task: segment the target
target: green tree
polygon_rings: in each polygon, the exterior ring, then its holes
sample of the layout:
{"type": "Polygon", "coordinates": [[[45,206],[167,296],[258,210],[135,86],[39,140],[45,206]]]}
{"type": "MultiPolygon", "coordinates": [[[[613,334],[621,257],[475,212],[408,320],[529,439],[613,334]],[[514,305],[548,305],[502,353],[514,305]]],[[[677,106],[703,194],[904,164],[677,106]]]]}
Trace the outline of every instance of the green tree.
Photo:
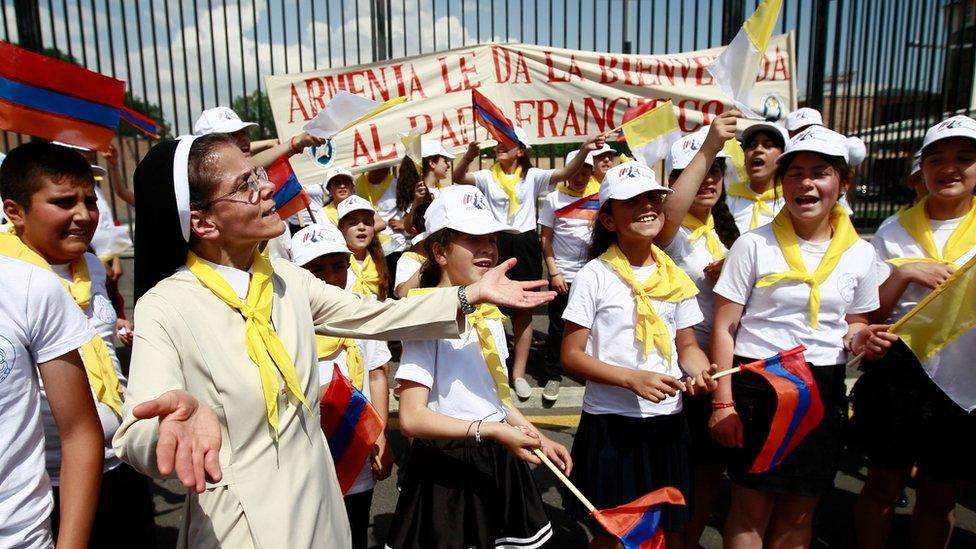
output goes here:
{"type": "Polygon", "coordinates": [[[265,93],[257,90],[250,94],[239,96],[233,99],[231,107],[243,121],[256,123],[258,126],[251,131],[252,140],[272,139],[277,136],[269,99],[265,93]]]}

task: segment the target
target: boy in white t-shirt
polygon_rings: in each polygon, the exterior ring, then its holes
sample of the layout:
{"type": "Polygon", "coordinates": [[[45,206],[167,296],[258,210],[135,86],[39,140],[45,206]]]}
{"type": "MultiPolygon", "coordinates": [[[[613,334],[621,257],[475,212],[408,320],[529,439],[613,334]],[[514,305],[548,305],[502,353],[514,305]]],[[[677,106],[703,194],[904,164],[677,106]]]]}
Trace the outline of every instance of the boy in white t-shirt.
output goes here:
{"type": "Polygon", "coordinates": [[[40,387],[37,375],[44,381],[61,437],[64,457],[61,472],[63,493],[59,547],[86,547],[95,510],[102,464],[102,434],[88,388],[88,381],[77,349],[94,336],[85,317],[53,275],[23,261],[0,256],[0,296],[0,360],[0,454],[0,518],[0,547],[54,548],[49,518],[54,507],[49,480],[45,470],[44,435],[40,411],[40,387]]]}
{"type": "MultiPolygon", "coordinates": [[[[320,380],[323,396],[333,375],[333,365],[337,365],[341,371],[372,404],[385,424],[389,415],[387,370],[391,355],[385,342],[372,340],[355,340],[317,335],[320,380]]],[[[292,247],[295,262],[308,270],[319,279],[339,288],[345,288],[349,271],[350,252],[341,233],[331,226],[317,225],[304,228],[293,236],[292,247]]],[[[366,548],[371,504],[375,482],[389,477],[394,457],[387,443],[385,434],[381,434],[374,446],[373,458],[365,463],[356,481],[343,497],[352,533],[353,548],[366,548]]]]}

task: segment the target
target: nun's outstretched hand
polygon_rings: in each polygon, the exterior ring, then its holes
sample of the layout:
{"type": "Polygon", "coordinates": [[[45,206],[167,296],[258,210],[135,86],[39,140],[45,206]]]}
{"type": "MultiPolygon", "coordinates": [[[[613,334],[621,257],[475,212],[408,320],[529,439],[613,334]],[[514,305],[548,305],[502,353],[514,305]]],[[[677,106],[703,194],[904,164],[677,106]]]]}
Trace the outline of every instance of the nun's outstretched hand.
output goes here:
{"type": "Polygon", "coordinates": [[[506,276],[507,271],[516,265],[517,259],[511,258],[486,272],[480,280],[466,287],[465,292],[470,304],[491,303],[500,306],[518,309],[531,309],[549,302],[557,296],[555,291],[533,291],[547,285],[546,280],[524,281],[513,281],[506,276]]]}
{"type": "Polygon", "coordinates": [[[205,490],[207,481],[218,482],[222,477],[219,461],[219,452],[221,445],[220,425],[216,414],[211,408],[200,403],[186,391],[173,390],[162,394],[156,399],[139,404],[133,410],[133,415],[140,419],[159,418],[159,426],[156,453],[158,470],[164,475],[171,475],[174,470],[185,487],[201,493],[205,490]]]}

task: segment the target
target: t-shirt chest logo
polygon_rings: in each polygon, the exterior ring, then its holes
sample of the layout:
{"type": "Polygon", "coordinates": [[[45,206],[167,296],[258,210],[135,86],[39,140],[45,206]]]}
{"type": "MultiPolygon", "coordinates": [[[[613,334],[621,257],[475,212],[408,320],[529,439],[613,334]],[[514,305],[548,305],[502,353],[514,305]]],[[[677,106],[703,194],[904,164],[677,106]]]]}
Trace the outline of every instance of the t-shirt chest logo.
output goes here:
{"type": "Polygon", "coordinates": [[[16,349],[10,341],[5,337],[0,334],[0,384],[8,377],[12,370],[17,357],[16,353],[16,349]]]}
{"type": "Polygon", "coordinates": [[[108,298],[100,294],[95,294],[92,298],[92,306],[93,314],[101,321],[106,324],[115,324],[117,320],[117,316],[111,303],[108,298]]]}

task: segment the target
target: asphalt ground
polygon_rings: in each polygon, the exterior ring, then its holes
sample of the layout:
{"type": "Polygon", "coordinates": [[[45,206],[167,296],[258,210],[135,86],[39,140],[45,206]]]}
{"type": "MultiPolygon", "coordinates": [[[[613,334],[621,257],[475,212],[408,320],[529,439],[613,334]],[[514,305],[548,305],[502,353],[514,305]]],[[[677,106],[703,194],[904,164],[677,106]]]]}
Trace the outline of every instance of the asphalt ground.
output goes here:
{"type": "MultiPolygon", "coordinates": [[[[559,400],[553,405],[544,404],[540,398],[545,352],[541,343],[548,323],[544,309],[539,309],[534,318],[535,340],[530,358],[527,377],[534,390],[532,398],[518,405],[521,411],[547,436],[571,448],[581,408],[583,388],[579,382],[565,377],[559,400]]],[[[845,449],[835,488],[819,504],[815,519],[813,548],[841,548],[854,547],[854,504],[866,477],[867,461],[852,449],[845,449]]],[[[563,486],[545,466],[533,466],[533,473],[553,526],[553,536],[547,547],[584,548],[592,536],[585,526],[571,520],[563,511],[563,486]]],[[[155,480],[153,485],[158,547],[164,549],[175,546],[180,522],[182,518],[181,507],[185,493],[177,480],[155,480]]],[[[375,486],[369,537],[370,547],[382,547],[395,510],[398,493],[396,486],[398,471],[395,465],[393,475],[375,486]]],[[[954,549],[976,548],[976,487],[969,485],[963,488],[956,510],[957,522],[950,547],[954,549]]],[[[916,495],[911,482],[906,491],[908,505],[897,510],[888,544],[889,548],[908,548],[910,516],[916,495]]],[[[729,505],[727,484],[700,542],[702,547],[710,549],[723,547],[720,533],[729,505]]],[[[393,409],[388,436],[399,460],[404,455],[408,442],[396,431],[397,413],[393,409]]],[[[131,319],[131,260],[125,260],[124,267],[126,272],[121,287],[131,319]]],[[[848,374],[848,386],[856,379],[858,372],[851,370],[848,374]]],[[[123,348],[119,358],[128,361],[128,352],[123,348]]]]}

